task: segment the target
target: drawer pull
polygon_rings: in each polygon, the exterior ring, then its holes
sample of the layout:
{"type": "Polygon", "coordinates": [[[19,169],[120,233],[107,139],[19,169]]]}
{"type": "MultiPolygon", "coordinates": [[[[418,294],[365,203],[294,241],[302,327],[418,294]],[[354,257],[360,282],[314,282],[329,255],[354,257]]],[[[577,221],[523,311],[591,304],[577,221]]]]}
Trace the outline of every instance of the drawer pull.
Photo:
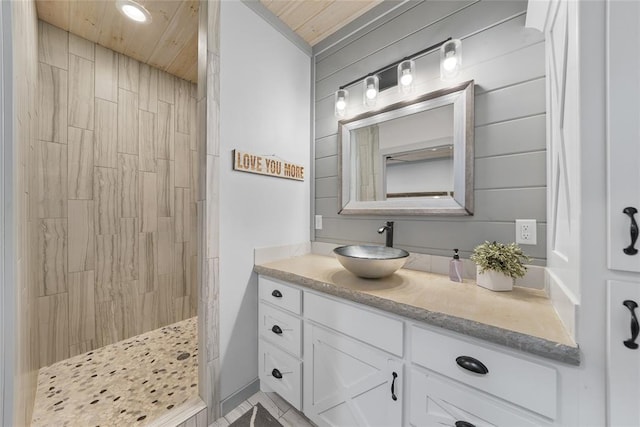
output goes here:
{"type": "Polygon", "coordinates": [[[282,373],[277,369],[275,367],[272,371],[272,376],[276,378],[277,379],[282,379],[283,377],[282,373]]]}
{"type": "Polygon", "coordinates": [[[627,340],[623,341],[625,346],[630,349],[638,349],[639,345],[635,342],[640,332],[640,328],[639,323],[637,317],[635,313],[635,309],[638,308],[638,304],[632,300],[624,300],[623,305],[629,309],[631,317],[631,325],[630,323],[631,337],[627,340]]]}
{"type": "Polygon", "coordinates": [[[456,362],[460,367],[464,369],[481,375],[485,375],[489,372],[488,368],[481,362],[473,357],[467,356],[460,356],[456,358],[456,362]]]}
{"type": "Polygon", "coordinates": [[[632,207],[627,207],[623,209],[623,213],[629,216],[630,220],[630,236],[631,242],[629,246],[623,249],[623,252],[627,255],[636,255],[639,251],[634,247],[638,238],[639,233],[638,226],[634,217],[634,215],[639,212],[636,208],[632,207]]]}
{"type": "Polygon", "coordinates": [[[280,335],[284,332],[283,331],[278,325],[274,325],[271,329],[272,332],[278,335],[280,335]]]}
{"type": "Polygon", "coordinates": [[[399,375],[395,372],[393,372],[392,374],[393,380],[392,378],[391,391],[391,396],[393,401],[397,401],[397,397],[394,390],[395,386],[395,381],[398,376],[399,375]]]}
{"type": "Polygon", "coordinates": [[[282,293],[278,290],[277,289],[273,291],[271,295],[276,298],[282,298],[282,293]]]}
{"type": "Polygon", "coordinates": [[[475,427],[475,425],[471,423],[464,421],[457,421],[454,423],[455,427],[475,427]]]}

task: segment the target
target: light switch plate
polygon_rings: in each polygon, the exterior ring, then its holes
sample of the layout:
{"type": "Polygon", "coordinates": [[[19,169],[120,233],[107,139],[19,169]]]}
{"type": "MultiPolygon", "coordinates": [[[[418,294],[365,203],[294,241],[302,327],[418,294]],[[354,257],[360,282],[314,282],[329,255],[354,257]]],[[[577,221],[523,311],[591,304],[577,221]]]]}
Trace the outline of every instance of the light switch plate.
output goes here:
{"type": "Polygon", "coordinates": [[[315,215],[315,229],[318,230],[322,230],[322,215],[315,215]]]}
{"type": "Polygon", "coordinates": [[[537,236],[536,219],[516,219],[516,243],[524,245],[537,245],[537,236]]]}

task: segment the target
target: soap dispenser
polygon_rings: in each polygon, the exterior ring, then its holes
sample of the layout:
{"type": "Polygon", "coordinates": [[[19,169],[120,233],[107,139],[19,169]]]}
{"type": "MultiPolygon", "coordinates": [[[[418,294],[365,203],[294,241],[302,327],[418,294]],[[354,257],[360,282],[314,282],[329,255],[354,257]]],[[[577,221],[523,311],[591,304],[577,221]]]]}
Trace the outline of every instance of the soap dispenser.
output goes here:
{"type": "Polygon", "coordinates": [[[462,260],[459,259],[458,249],[454,249],[454,255],[452,260],[450,260],[449,273],[450,280],[456,282],[463,282],[462,275],[462,260]]]}

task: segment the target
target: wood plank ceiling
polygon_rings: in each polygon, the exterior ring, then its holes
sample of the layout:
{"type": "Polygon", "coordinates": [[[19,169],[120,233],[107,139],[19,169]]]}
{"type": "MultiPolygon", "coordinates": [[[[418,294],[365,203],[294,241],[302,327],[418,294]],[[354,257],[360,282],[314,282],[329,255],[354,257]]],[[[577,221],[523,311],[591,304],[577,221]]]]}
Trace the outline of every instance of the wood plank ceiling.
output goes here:
{"type": "Polygon", "coordinates": [[[346,25],[372,8],[382,2],[382,0],[260,0],[268,9],[308,43],[313,46],[346,25]]]}
{"type": "MultiPolygon", "coordinates": [[[[36,0],[38,17],[42,20],[86,39],[192,82],[197,81],[197,48],[198,0],[137,0],[152,14],[152,22],[148,24],[137,24],[122,16],[115,6],[115,0],[36,0]]],[[[308,43],[313,46],[378,4],[383,0],[260,0],[268,9],[308,43]]]]}

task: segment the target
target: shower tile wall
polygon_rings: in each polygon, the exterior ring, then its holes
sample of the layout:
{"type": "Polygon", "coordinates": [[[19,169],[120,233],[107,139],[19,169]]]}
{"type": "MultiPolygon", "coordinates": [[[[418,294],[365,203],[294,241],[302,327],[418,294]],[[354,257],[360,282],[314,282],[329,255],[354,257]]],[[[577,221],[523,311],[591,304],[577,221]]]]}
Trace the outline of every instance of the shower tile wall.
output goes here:
{"type": "Polygon", "coordinates": [[[33,249],[35,290],[38,294],[40,356],[39,365],[43,366],[163,326],[194,316],[197,311],[196,266],[197,262],[196,203],[196,85],[180,79],[43,22],[39,22],[39,102],[38,138],[33,155],[31,214],[38,227],[33,249]]]}

